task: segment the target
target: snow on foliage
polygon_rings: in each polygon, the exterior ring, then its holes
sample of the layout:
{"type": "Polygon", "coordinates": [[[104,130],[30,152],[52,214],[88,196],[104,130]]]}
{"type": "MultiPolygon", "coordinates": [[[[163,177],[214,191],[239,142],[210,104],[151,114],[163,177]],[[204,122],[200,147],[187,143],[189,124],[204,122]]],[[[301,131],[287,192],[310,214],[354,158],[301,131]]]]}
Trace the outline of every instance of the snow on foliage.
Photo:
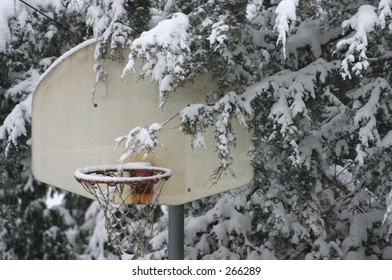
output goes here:
{"type": "Polygon", "coordinates": [[[13,16],[15,12],[13,4],[14,1],[10,0],[9,0],[7,4],[9,5],[2,5],[0,12],[0,30],[2,30],[2,32],[0,32],[0,52],[2,52],[6,51],[7,45],[7,44],[10,40],[11,36],[11,33],[8,24],[8,20],[13,16]]]}
{"type": "MultiPolygon", "coordinates": [[[[386,24],[387,18],[392,16],[391,5],[392,5],[392,1],[390,0],[381,0],[379,3],[378,9],[379,11],[379,16],[380,24],[382,28],[385,28],[386,24]]],[[[392,30],[392,25],[390,25],[388,26],[389,30],[392,30]]]]}
{"type": "Polygon", "coordinates": [[[189,25],[188,17],[184,14],[180,13],[174,13],[170,19],[166,19],[158,23],[155,27],[148,31],[142,33],[138,39],[134,40],[131,46],[131,54],[127,65],[124,70],[124,74],[132,70],[134,64],[133,55],[143,59],[146,63],[142,67],[141,76],[150,76],[152,81],[158,81],[159,85],[160,99],[160,107],[162,107],[169,92],[177,88],[181,82],[185,79],[186,71],[182,66],[189,58],[189,36],[187,32],[189,25]]]}
{"type": "Polygon", "coordinates": [[[159,141],[156,134],[163,129],[162,124],[154,123],[147,128],[137,127],[132,129],[126,136],[122,136],[115,139],[116,145],[116,150],[121,143],[125,141],[125,150],[126,150],[119,160],[120,162],[124,162],[134,155],[144,154],[144,157],[147,157],[149,153],[153,153],[156,147],[162,146],[159,141]]]}
{"type": "MultiPolygon", "coordinates": [[[[220,161],[219,170],[230,169],[232,161],[230,150],[236,143],[236,135],[231,126],[233,121],[241,123],[253,136],[250,154],[256,177],[250,186],[186,204],[185,237],[186,259],[391,259],[392,187],[392,161],[390,155],[392,140],[391,53],[390,48],[391,0],[381,0],[371,5],[363,5],[355,1],[302,1],[292,0],[272,1],[216,0],[168,1],[116,0],[78,1],[36,0],[29,1],[67,26],[73,32],[83,34],[80,38],[43,17],[35,15],[18,1],[7,0],[0,3],[0,94],[3,98],[0,104],[0,141],[6,152],[14,157],[3,161],[12,161],[2,174],[2,185],[18,184],[19,193],[7,200],[20,204],[6,212],[0,212],[4,228],[15,225],[10,232],[23,236],[18,230],[31,215],[39,213],[42,205],[31,177],[12,179],[11,167],[20,161],[25,169],[29,170],[24,149],[9,153],[12,146],[27,148],[20,139],[29,138],[31,94],[40,74],[46,70],[53,61],[82,40],[96,37],[96,65],[97,83],[110,74],[102,67],[101,60],[114,59],[125,65],[123,74],[131,74],[136,56],[142,60],[142,76],[158,82],[161,105],[170,101],[169,94],[200,73],[207,73],[215,79],[217,87],[213,92],[200,92],[207,102],[200,104],[190,104],[178,113],[182,132],[193,137],[192,146],[205,147],[204,132],[211,127],[215,131],[216,151],[220,161]],[[16,220],[6,214],[26,206],[16,220]],[[131,56],[123,58],[124,48],[129,49],[131,56]],[[24,201],[33,194],[37,195],[36,200],[24,201]]],[[[102,213],[93,202],[82,210],[75,206],[57,212],[64,220],[62,231],[50,223],[42,235],[47,244],[60,238],[65,231],[67,245],[52,250],[71,248],[79,258],[113,258],[108,248],[102,213]]],[[[131,128],[129,133],[116,139],[118,145],[124,144],[123,161],[133,154],[150,153],[160,146],[159,135],[166,124],[159,120],[150,126],[131,128]]],[[[167,258],[167,211],[163,208],[157,218],[151,242],[143,259],[167,258]]],[[[17,245],[5,230],[0,235],[7,246],[0,245],[0,256],[15,257],[16,251],[5,251],[9,244],[17,245]]],[[[66,205],[74,205],[73,200],[65,196],[66,205]]],[[[46,220],[56,211],[44,211],[46,220]]],[[[0,192],[0,199],[10,191],[5,189],[0,192]]],[[[17,240],[36,240],[36,235],[17,240]]]]}
{"type": "Polygon", "coordinates": [[[127,12],[124,7],[124,0],[109,0],[107,1],[95,1],[90,5],[88,6],[86,24],[92,27],[93,31],[97,38],[98,44],[95,57],[98,60],[105,58],[108,52],[109,57],[118,58],[118,50],[124,48],[130,44],[129,38],[135,30],[125,24],[127,21],[127,12]],[[110,46],[111,51],[107,50],[110,46]]]}
{"type": "Polygon", "coordinates": [[[34,91],[36,85],[38,80],[40,79],[40,75],[38,71],[36,69],[32,69],[28,71],[21,77],[20,82],[15,85],[11,87],[6,91],[5,96],[14,100],[19,100],[21,97],[24,98],[28,95],[34,91]]]}
{"type": "MultiPolygon", "coordinates": [[[[0,31],[1,29],[0,36],[0,52],[5,52],[10,41],[12,36],[11,31],[9,25],[9,20],[13,17],[17,16],[20,20],[26,24],[28,22],[27,17],[26,8],[25,4],[18,1],[10,0],[2,0],[2,3],[0,5],[0,31]]],[[[38,8],[42,8],[50,6],[54,8],[57,12],[63,9],[61,1],[45,0],[30,0],[29,3],[31,5],[38,8]]]]}
{"type": "Polygon", "coordinates": [[[353,127],[358,133],[359,142],[356,148],[358,154],[356,159],[362,166],[366,156],[371,154],[380,147],[382,142],[384,147],[389,140],[388,139],[389,130],[392,123],[390,119],[391,113],[388,108],[392,105],[391,94],[392,88],[386,80],[382,78],[377,78],[376,80],[353,92],[349,93],[350,97],[354,100],[352,108],[355,113],[353,120],[353,127]],[[385,121],[383,125],[377,123],[377,116],[379,115],[385,116],[385,121]]]}
{"type": "Polygon", "coordinates": [[[277,30],[278,34],[277,44],[282,43],[283,47],[283,52],[285,58],[286,56],[286,42],[287,34],[290,30],[290,23],[296,20],[296,8],[299,2],[298,0],[282,0],[277,7],[275,11],[276,15],[275,24],[274,30],[275,28],[277,30]]]}
{"type": "Polygon", "coordinates": [[[7,156],[12,145],[17,146],[19,138],[22,136],[28,137],[28,133],[27,129],[28,125],[31,121],[31,112],[32,94],[30,94],[25,100],[19,103],[7,117],[0,128],[0,140],[7,140],[7,144],[5,148],[5,153],[7,156]]]}
{"type": "Polygon", "coordinates": [[[357,13],[354,16],[347,20],[343,21],[342,26],[344,28],[352,28],[355,32],[353,36],[349,38],[341,40],[337,45],[337,51],[347,47],[348,48],[345,54],[345,57],[342,62],[342,78],[351,77],[351,71],[357,75],[360,75],[363,71],[367,69],[369,65],[366,53],[368,45],[368,33],[372,32],[379,23],[379,19],[376,12],[376,7],[369,5],[364,5],[359,8],[357,13]],[[349,67],[353,64],[350,70],[349,67]]]}
{"type": "Polygon", "coordinates": [[[230,147],[235,144],[236,136],[232,130],[230,123],[232,118],[234,118],[242,124],[246,126],[246,113],[250,114],[250,111],[246,112],[247,108],[243,107],[244,103],[239,95],[233,92],[229,92],[214,105],[210,106],[203,104],[193,104],[183,109],[180,113],[180,118],[183,125],[182,132],[193,136],[193,146],[197,148],[205,147],[205,141],[204,136],[205,130],[209,127],[213,127],[215,131],[217,152],[220,159],[220,168],[227,169],[232,165],[232,159],[230,151],[230,147]]]}
{"type": "Polygon", "coordinates": [[[94,259],[106,259],[105,246],[106,241],[107,243],[107,235],[105,229],[105,222],[104,213],[100,207],[99,203],[95,200],[89,207],[85,214],[85,219],[90,222],[84,225],[84,230],[88,230],[93,231],[89,239],[87,252],[91,254],[94,259]]]}

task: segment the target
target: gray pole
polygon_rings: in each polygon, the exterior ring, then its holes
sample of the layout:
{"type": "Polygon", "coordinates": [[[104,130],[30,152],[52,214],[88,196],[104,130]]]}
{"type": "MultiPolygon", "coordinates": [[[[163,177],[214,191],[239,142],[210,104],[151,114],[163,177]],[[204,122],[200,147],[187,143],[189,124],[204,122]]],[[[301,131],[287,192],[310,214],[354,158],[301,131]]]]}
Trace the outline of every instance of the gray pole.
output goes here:
{"type": "Polygon", "coordinates": [[[168,232],[169,230],[168,247],[168,260],[184,260],[184,204],[180,205],[173,205],[169,206],[169,227],[168,232]]]}

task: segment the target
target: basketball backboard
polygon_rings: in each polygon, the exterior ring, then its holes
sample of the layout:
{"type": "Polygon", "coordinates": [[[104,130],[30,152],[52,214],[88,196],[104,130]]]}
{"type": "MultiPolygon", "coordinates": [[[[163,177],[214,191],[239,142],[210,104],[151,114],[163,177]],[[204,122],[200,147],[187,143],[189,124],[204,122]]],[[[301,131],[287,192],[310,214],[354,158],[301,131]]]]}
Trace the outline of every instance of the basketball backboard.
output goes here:
{"type": "MultiPolygon", "coordinates": [[[[115,138],[126,134],[133,128],[139,126],[148,126],[154,123],[162,123],[175,115],[189,104],[203,103],[202,95],[198,94],[212,90],[213,85],[208,75],[199,77],[192,83],[188,83],[171,96],[162,111],[158,111],[159,101],[157,84],[147,79],[140,79],[137,73],[128,74],[123,81],[120,77],[124,66],[118,62],[104,61],[104,67],[108,74],[107,82],[97,85],[95,100],[97,107],[93,106],[91,91],[95,85],[95,74],[93,70],[95,44],[91,43],[75,49],[66,55],[43,76],[36,89],[33,99],[32,124],[32,164],[33,174],[37,180],[86,197],[92,198],[74,178],[75,169],[82,167],[113,164],[117,163],[123,151],[121,148],[115,151],[115,138]]],[[[172,169],[172,176],[165,184],[159,200],[160,204],[177,205],[246,185],[253,179],[253,170],[247,157],[247,153],[250,143],[249,133],[238,124],[234,122],[234,130],[238,136],[238,142],[232,152],[234,160],[232,168],[236,176],[223,176],[214,186],[209,179],[220,163],[215,152],[215,140],[212,131],[207,132],[206,138],[207,148],[192,150],[190,138],[178,131],[179,120],[173,119],[159,135],[160,142],[164,145],[165,149],[157,147],[156,153],[159,158],[151,156],[146,159],[133,157],[132,161],[147,161],[156,166],[166,167],[172,169]]]]}

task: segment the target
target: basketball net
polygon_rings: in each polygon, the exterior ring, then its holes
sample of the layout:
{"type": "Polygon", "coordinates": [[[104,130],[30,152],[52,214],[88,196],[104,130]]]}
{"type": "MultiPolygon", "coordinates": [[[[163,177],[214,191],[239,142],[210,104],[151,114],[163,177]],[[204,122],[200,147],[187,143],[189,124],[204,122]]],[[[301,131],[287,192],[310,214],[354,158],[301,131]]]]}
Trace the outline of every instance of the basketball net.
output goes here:
{"type": "Polygon", "coordinates": [[[151,166],[144,163],[130,163],[125,165],[89,167],[76,170],[75,175],[76,180],[81,183],[84,189],[98,201],[103,211],[105,218],[105,227],[107,234],[109,243],[120,257],[124,254],[133,254],[133,259],[136,259],[144,255],[145,249],[145,236],[151,234],[153,229],[155,211],[158,204],[161,191],[165,181],[169,179],[171,173],[169,169],[151,166]]]}

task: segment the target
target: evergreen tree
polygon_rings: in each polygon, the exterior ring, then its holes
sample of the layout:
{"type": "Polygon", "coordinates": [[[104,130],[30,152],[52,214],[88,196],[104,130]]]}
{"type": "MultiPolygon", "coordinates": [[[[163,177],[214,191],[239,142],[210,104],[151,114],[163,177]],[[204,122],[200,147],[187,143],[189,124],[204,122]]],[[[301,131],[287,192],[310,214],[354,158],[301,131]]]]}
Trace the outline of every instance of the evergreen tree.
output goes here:
{"type": "MultiPolygon", "coordinates": [[[[236,135],[230,124],[236,120],[248,128],[254,139],[250,154],[256,176],[250,186],[187,204],[186,233],[186,257],[192,259],[391,259],[390,223],[392,219],[391,162],[389,155],[392,144],[390,58],[391,0],[381,0],[376,2],[356,1],[243,0],[143,1],[129,0],[53,1],[53,6],[39,6],[42,10],[54,17],[67,31],[33,11],[16,5],[21,12],[7,20],[11,33],[6,50],[0,46],[0,75],[1,117],[0,137],[4,149],[0,198],[4,202],[1,214],[10,224],[2,224],[2,236],[7,236],[11,230],[19,231],[17,222],[29,219],[32,213],[43,220],[39,224],[45,228],[41,238],[47,245],[54,240],[59,243],[59,257],[112,258],[102,236],[102,217],[96,203],[89,204],[82,199],[72,206],[67,198],[62,211],[46,209],[42,200],[46,192],[38,190],[29,173],[29,99],[40,74],[64,51],[91,36],[97,37],[96,60],[97,82],[104,81],[107,73],[99,64],[99,60],[113,59],[125,62],[124,75],[131,75],[135,59],[143,61],[142,76],[156,81],[159,85],[161,108],[170,100],[171,93],[201,73],[210,73],[218,83],[215,92],[203,93],[206,105],[191,105],[180,112],[183,133],[192,135],[194,148],[204,145],[203,134],[208,127],[215,130],[219,163],[215,176],[231,171],[230,148],[235,145],[236,135]],[[56,218],[66,218],[65,212],[72,217],[60,230],[53,228],[56,218]],[[73,225],[76,232],[73,242],[63,236],[73,225]],[[129,58],[123,56],[123,48],[129,48],[131,54],[129,58]]],[[[162,206],[162,214],[157,222],[149,253],[144,258],[166,258],[166,209],[162,206]]],[[[3,258],[56,258],[47,251],[23,245],[32,252],[24,256],[10,241],[1,245],[3,258]]]]}

